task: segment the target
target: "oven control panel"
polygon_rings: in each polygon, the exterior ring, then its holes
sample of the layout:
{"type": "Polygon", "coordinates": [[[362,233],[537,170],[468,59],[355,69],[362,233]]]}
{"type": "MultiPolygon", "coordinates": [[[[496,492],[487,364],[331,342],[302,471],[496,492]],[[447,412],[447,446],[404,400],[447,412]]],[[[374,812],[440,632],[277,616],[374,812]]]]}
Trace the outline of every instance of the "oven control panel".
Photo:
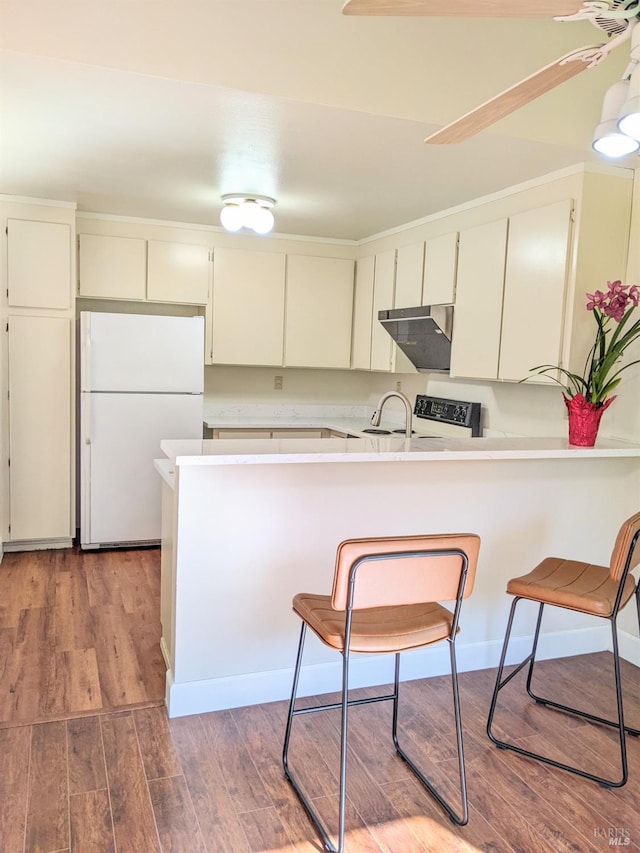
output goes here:
{"type": "Polygon", "coordinates": [[[480,436],[480,423],[481,407],[480,403],[451,400],[423,395],[417,395],[414,410],[414,415],[423,419],[464,427],[470,428],[472,437],[480,436]]]}

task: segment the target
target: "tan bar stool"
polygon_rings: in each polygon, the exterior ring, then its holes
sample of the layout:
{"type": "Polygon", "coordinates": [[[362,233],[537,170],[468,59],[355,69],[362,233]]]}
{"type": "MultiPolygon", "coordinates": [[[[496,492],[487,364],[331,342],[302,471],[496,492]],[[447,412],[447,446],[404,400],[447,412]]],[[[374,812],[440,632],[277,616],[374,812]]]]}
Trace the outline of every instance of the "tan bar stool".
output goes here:
{"type": "Polygon", "coordinates": [[[626,520],[619,531],[608,567],[577,561],[552,557],[545,559],[527,575],[510,580],[506,592],[515,596],[511,609],[487,723],[487,735],[500,748],[507,749],[597,782],[604,787],[621,787],[626,783],[628,776],[625,732],[638,737],[640,731],[624,725],[622,690],[616,621],[618,613],[635,595],[638,618],[640,625],[640,589],[630,572],[640,561],[640,512],[626,520]],[[545,604],[608,619],[611,623],[618,720],[613,721],[567,706],[537,695],[531,687],[540,628],[545,604]],[[536,702],[619,730],[621,774],[620,780],[610,780],[579,769],[496,738],[491,730],[499,691],[529,663],[526,685],[527,692],[536,702]],[[523,599],[539,602],[539,607],[531,654],[503,679],[503,671],[517,603],[523,599]]]}
{"type": "Polygon", "coordinates": [[[392,736],[395,749],[456,824],[463,825],[469,821],[455,652],[455,642],[462,600],[470,595],[474,584],[480,540],[474,533],[346,540],[338,547],[332,596],[301,593],[293,598],[293,610],[302,618],[302,623],[283,749],[284,772],[321,835],[326,850],[341,853],[344,849],[348,707],[387,700],[393,701],[392,736]],[[462,814],[458,815],[399,746],[397,732],[401,652],[426,646],[444,640],[449,642],[462,809],[462,814]],[[327,828],[311,804],[289,766],[288,754],[293,718],[300,714],[313,713],[336,708],[341,708],[339,820],[337,849],[333,844],[327,828]],[[297,709],[295,705],[307,626],[326,644],[342,654],[342,695],[341,702],[297,709]],[[351,652],[369,654],[396,654],[393,693],[367,699],[349,700],[349,662],[351,652]],[[456,602],[452,611],[437,602],[456,602]]]}

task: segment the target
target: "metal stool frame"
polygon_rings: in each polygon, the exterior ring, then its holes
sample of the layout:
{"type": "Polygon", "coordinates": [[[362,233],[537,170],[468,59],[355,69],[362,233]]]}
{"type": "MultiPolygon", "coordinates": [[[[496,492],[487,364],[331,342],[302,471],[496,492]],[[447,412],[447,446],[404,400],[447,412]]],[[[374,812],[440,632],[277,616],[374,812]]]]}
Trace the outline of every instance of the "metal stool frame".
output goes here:
{"type": "Polygon", "coordinates": [[[347,759],[348,707],[390,700],[393,704],[392,737],[395,750],[437,801],[455,824],[462,826],[468,822],[468,806],[463,746],[463,739],[455,651],[455,640],[468,569],[468,556],[459,549],[426,550],[390,553],[363,556],[354,562],[349,572],[349,588],[342,656],[342,694],[340,702],[320,705],[309,708],[295,708],[295,703],[306,635],[307,623],[303,620],[301,629],[286,727],[282,758],[284,773],[321,836],[325,850],[331,853],[344,853],[347,759]],[[461,816],[455,811],[399,745],[397,729],[399,696],[400,652],[395,653],[394,682],[393,693],[359,700],[348,699],[350,648],[356,575],[361,565],[371,561],[420,557],[426,556],[461,556],[462,566],[450,634],[447,640],[449,645],[462,809],[461,816]],[[293,718],[297,715],[335,709],[341,708],[340,751],[340,777],[338,847],[334,846],[328,828],[313,807],[289,765],[288,754],[293,718]]]}
{"type": "MultiPolygon", "coordinates": [[[[626,733],[636,737],[640,736],[640,730],[625,725],[624,721],[622,688],[617,630],[616,622],[625,583],[630,570],[632,556],[640,535],[638,530],[631,541],[612,611],[609,616],[598,616],[608,620],[611,626],[618,720],[609,720],[537,695],[532,689],[531,685],[540,630],[545,602],[540,602],[531,653],[508,675],[502,678],[508,646],[517,605],[525,597],[516,595],[512,604],[489,712],[486,729],[489,739],[501,749],[509,750],[593,781],[606,788],[615,788],[625,786],[628,778],[628,769],[626,747],[626,733]],[[615,728],[619,733],[621,776],[620,780],[611,780],[585,771],[499,739],[491,732],[499,691],[528,664],[529,666],[526,683],[527,693],[535,702],[597,723],[615,728]]],[[[640,629],[640,582],[636,587],[634,595],[640,629]]]]}

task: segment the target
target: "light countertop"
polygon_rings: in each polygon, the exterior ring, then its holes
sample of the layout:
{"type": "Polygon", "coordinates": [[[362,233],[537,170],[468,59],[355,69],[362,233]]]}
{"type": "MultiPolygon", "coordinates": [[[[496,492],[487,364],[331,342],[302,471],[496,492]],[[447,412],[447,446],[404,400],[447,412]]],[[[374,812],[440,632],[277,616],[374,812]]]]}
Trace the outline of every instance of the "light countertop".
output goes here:
{"type": "Polygon", "coordinates": [[[640,457],[640,444],[614,439],[601,438],[593,449],[570,446],[566,438],[445,438],[370,436],[366,438],[284,439],[221,439],[162,440],[161,448],[171,462],[177,465],[284,464],[438,461],[574,458],[640,457]]]}

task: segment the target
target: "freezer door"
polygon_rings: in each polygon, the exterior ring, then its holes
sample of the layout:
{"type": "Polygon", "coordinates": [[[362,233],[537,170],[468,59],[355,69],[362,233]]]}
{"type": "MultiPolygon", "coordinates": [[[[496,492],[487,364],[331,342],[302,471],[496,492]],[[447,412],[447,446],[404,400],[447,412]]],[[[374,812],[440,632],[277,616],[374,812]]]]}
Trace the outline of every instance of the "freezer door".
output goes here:
{"type": "Polygon", "coordinates": [[[202,438],[202,395],[124,394],[92,394],[82,393],[81,402],[81,547],[92,548],[104,545],[156,541],[160,539],[161,523],[161,480],[153,465],[153,459],[161,457],[160,441],[169,438],[202,438]]]}
{"type": "Polygon", "coordinates": [[[202,393],[204,378],[204,318],[86,312],[81,312],[81,391],[202,393]]]}

